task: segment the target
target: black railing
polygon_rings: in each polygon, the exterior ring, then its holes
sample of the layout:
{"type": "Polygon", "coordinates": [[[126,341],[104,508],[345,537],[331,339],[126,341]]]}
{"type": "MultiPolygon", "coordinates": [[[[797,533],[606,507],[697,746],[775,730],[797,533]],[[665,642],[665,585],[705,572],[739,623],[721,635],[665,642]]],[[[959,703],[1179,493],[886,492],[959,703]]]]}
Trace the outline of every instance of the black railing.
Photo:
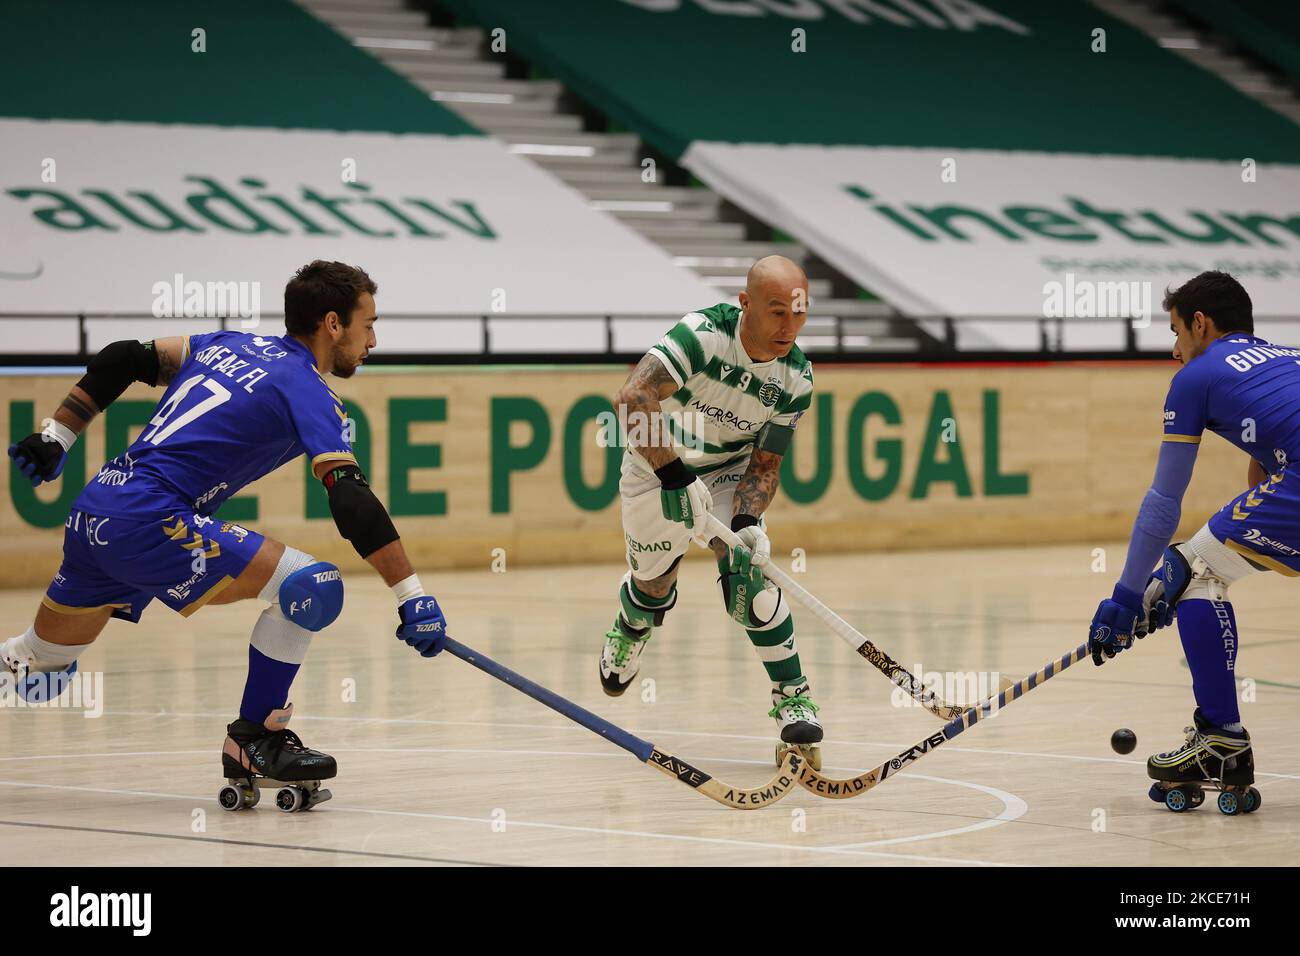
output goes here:
{"type": "MultiPolygon", "coordinates": [[[[976,318],[877,316],[818,316],[814,312],[799,343],[812,360],[819,363],[1022,362],[1097,360],[1147,360],[1168,356],[1168,348],[1139,350],[1136,321],[1128,318],[1046,318],[1030,316],[980,317],[976,318]],[[983,323],[1036,325],[1037,349],[958,348],[958,330],[962,325],[983,323]],[[1123,328],[1121,348],[1065,349],[1067,329],[1084,326],[1123,328]],[[884,340],[915,339],[915,348],[879,347],[858,344],[862,338],[884,340]],[[878,329],[883,324],[895,328],[889,336],[860,331],[865,328],[878,329]]],[[[658,336],[681,317],[675,314],[608,313],[535,315],[484,314],[442,315],[381,315],[380,345],[366,362],[371,365],[572,364],[635,363],[658,336]],[[504,341],[498,324],[527,324],[537,333],[548,323],[601,323],[600,348],[544,347],[522,341],[504,341]],[[398,323],[428,323],[430,339],[436,339],[438,326],[457,329],[463,339],[468,322],[476,326],[477,349],[384,347],[383,328],[398,323]],[[621,342],[630,333],[625,323],[652,324],[656,332],[634,347],[621,342]]],[[[16,341],[12,327],[0,334],[0,366],[83,366],[95,351],[90,344],[91,325],[115,322],[173,322],[192,330],[197,325],[278,335],[283,332],[282,315],[260,315],[255,326],[242,316],[202,317],[161,317],[145,313],[84,313],[0,313],[0,329],[15,322],[76,321],[75,344],[70,334],[68,348],[15,349],[16,341]]],[[[519,337],[535,343],[537,335],[519,337]]]]}

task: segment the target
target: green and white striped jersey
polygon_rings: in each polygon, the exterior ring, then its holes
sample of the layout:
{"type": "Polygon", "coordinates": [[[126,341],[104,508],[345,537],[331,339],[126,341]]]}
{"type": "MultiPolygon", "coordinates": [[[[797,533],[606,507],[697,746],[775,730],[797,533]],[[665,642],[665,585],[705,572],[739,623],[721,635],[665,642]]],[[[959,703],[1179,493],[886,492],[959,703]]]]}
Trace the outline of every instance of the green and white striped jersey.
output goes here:
{"type": "MultiPolygon", "coordinates": [[[[810,405],[813,385],[812,364],[795,345],[787,356],[763,362],[752,361],[741,345],[739,330],[742,312],[737,306],[723,303],[683,316],[649,351],[663,363],[679,388],[660,404],[671,422],[680,457],[697,474],[708,474],[749,458],[760,429],[768,423],[791,427],[810,405]]],[[[641,456],[629,453],[628,457],[646,473],[650,469],[641,456]]]]}

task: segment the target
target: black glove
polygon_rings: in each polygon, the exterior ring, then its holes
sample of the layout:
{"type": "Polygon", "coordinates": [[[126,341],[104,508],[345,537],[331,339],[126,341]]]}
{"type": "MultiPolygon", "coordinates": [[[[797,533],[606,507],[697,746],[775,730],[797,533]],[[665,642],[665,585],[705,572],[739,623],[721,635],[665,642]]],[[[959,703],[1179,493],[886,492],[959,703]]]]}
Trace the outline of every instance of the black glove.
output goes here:
{"type": "Polygon", "coordinates": [[[59,477],[66,461],[67,454],[60,443],[50,436],[43,433],[35,433],[20,441],[9,446],[8,452],[18,470],[22,472],[34,486],[38,486],[44,482],[51,481],[59,477]]]}

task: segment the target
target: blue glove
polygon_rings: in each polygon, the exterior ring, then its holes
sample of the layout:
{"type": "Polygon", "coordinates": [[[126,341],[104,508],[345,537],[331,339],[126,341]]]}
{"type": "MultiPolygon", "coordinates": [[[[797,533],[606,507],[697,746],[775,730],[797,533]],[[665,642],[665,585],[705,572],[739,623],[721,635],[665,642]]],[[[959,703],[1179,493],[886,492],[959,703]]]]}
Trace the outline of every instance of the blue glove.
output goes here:
{"type": "Polygon", "coordinates": [[[1167,583],[1164,576],[1163,567],[1151,574],[1142,599],[1147,612],[1146,628],[1139,622],[1137,637],[1142,638],[1145,634],[1171,625],[1176,617],[1175,606],[1168,601],[1166,593],[1167,583]]]}
{"type": "Polygon", "coordinates": [[[34,433],[21,441],[10,445],[7,451],[16,467],[35,487],[47,481],[52,481],[60,476],[67,458],[67,454],[58,442],[41,433],[34,433]]]}
{"type": "Polygon", "coordinates": [[[1095,665],[1099,666],[1104,663],[1103,656],[1109,659],[1131,646],[1138,629],[1139,618],[1146,618],[1142,595],[1116,583],[1112,597],[1100,603],[1090,625],[1088,643],[1095,665]]]}
{"type": "Polygon", "coordinates": [[[433,657],[443,650],[447,636],[445,617],[436,600],[428,595],[407,599],[398,609],[400,624],[395,634],[398,638],[418,650],[423,657],[433,657]]]}

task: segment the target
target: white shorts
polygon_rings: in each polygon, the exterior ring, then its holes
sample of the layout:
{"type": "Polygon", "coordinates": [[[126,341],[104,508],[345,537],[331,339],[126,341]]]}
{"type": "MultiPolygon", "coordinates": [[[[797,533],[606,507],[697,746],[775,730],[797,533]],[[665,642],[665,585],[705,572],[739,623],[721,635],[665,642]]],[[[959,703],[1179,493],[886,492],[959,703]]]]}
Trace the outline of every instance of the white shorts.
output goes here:
{"type": "MultiPolygon", "coordinates": [[[[662,576],[691,547],[691,530],[681,523],[663,518],[659,479],[629,463],[625,456],[620,483],[620,492],[627,561],[634,577],[640,580],[649,580],[662,576]]],[[[713,499],[712,514],[727,527],[731,526],[735,488],[748,467],[748,459],[703,477],[713,499]]],[[[766,527],[761,518],[760,525],[766,527]]]]}

